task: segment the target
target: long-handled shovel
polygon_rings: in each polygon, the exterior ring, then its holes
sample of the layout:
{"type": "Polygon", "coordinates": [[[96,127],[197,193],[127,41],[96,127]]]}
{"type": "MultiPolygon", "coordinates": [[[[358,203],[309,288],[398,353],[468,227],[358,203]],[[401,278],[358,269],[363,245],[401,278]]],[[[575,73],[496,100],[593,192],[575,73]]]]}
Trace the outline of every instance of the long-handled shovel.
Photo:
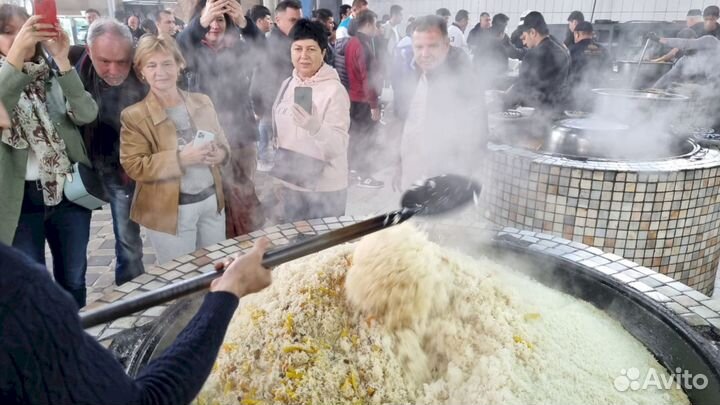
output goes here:
{"type": "MultiPolygon", "coordinates": [[[[267,269],[290,261],[355,239],[402,223],[415,215],[430,216],[446,213],[475,200],[481,191],[480,185],[469,179],[455,175],[443,175],[426,180],[423,184],[405,192],[401,200],[401,209],[371,218],[346,227],[308,238],[300,242],[272,250],[265,253],[262,264],[267,269]]],[[[84,328],[95,326],[208,288],[213,280],[221,276],[223,271],[212,271],[193,278],[166,286],[131,298],[113,303],[81,314],[81,321],[84,328]]]]}

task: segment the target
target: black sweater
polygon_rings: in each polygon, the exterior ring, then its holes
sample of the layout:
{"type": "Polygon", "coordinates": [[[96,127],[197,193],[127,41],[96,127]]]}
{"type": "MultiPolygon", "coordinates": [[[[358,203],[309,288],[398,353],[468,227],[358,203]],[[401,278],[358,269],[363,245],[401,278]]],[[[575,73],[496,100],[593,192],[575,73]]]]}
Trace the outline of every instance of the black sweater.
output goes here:
{"type": "Polygon", "coordinates": [[[230,320],[238,304],[238,300],[233,294],[222,292],[209,293],[199,311],[169,349],[159,358],[149,364],[135,381],[126,375],[120,364],[111,353],[83,331],[77,313],[78,309],[71,297],[53,283],[46,270],[17,251],[0,243],[0,404],[187,404],[196,396],[210,372],[230,320]]]}
{"type": "Polygon", "coordinates": [[[527,51],[524,56],[520,68],[518,80],[507,92],[505,96],[506,107],[513,107],[518,105],[541,108],[548,110],[561,110],[565,106],[567,95],[567,81],[570,63],[570,56],[568,50],[552,36],[548,36],[537,46],[527,51]]]}

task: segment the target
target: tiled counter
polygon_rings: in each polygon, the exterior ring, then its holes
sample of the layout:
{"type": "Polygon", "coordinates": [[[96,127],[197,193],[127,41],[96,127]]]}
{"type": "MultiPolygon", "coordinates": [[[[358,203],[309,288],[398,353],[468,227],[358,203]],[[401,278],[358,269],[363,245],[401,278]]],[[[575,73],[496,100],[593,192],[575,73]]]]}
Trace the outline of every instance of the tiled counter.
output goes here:
{"type": "Polygon", "coordinates": [[[662,273],[705,294],[712,294],[720,255],[720,181],[719,177],[720,151],[704,149],[691,157],[647,162],[582,161],[547,155],[505,145],[491,145],[488,158],[485,162],[483,197],[485,216],[496,224],[550,234],[602,249],[662,273]]]}

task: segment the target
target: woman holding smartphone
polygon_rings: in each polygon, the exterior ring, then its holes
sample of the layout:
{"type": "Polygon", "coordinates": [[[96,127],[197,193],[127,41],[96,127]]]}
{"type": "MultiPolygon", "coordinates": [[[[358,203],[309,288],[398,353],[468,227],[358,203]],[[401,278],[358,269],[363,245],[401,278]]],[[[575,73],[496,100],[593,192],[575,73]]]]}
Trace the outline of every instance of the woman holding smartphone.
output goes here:
{"type": "Polygon", "coordinates": [[[69,61],[70,42],[67,34],[57,25],[42,21],[54,21],[53,14],[29,16],[23,8],[5,3],[0,8],[0,101],[11,119],[11,124],[0,130],[0,243],[8,244],[22,251],[40,263],[45,264],[45,246],[46,240],[52,253],[54,279],[72,295],[79,307],[84,307],[86,299],[85,277],[87,266],[86,252],[89,239],[91,211],[67,200],[64,194],[65,183],[74,163],[90,164],[77,126],[93,122],[97,114],[97,105],[83,87],[81,80],[69,61]]]}
{"type": "Polygon", "coordinates": [[[121,115],[120,161],[128,175],[137,183],[131,211],[131,219],[144,227],[157,254],[158,261],[162,263],[225,239],[224,201],[220,168],[230,159],[229,146],[218,120],[213,104],[206,95],[179,90],[176,84],[185,61],[173,41],[148,35],[141,38],[135,51],[134,66],[138,76],[149,85],[150,91],[144,100],[125,109],[121,115]]]}
{"type": "Polygon", "coordinates": [[[297,22],[290,34],[292,40],[291,57],[294,68],[292,76],[283,83],[273,109],[273,119],[278,141],[278,157],[271,173],[277,180],[275,190],[281,205],[281,217],[286,221],[344,215],[346,206],[348,181],[348,164],[347,155],[350,120],[350,103],[348,94],[334,68],[323,62],[327,51],[328,39],[324,26],[320,23],[303,19],[297,22]]]}

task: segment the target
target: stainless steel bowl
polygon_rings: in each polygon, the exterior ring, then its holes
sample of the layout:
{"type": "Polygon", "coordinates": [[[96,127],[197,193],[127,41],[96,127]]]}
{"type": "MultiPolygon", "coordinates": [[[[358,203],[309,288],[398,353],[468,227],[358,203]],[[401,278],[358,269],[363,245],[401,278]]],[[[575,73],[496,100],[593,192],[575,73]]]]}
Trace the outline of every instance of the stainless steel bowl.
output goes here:
{"type": "Polygon", "coordinates": [[[655,101],[673,103],[683,103],[688,101],[689,97],[682,95],[659,91],[642,90],[619,88],[600,88],[592,90],[596,95],[619,99],[636,100],[641,101],[645,100],[650,101],[655,101]]]}
{"type": "Polygon", "coordinates": [[[544,151],[551,153],[579,157],[605,157],[609,155],[609,150],[616,139],[620,139],[628,133],[629,126],[622,124],[594,118],[572,118],[558,121],[550,132],[544,146],[544,151]]]}
{"type": "Polygon", "coordinates": [[[659,91],[606,88],[592,89],[595,97],[594,115],[605,119],[625,123],[636,131],[655,132],[665,131],[673,124],[687,120],[693,114],[688,114],[689,98],[682,95],[659,91]]]}
{"type": "Polygon", "coordinates": [[[672,69],[674,63],[666,62],[657,62],[645,61],[641,62],[635,61],[617,61],[613,66],[613,71],[617,77],[616,81],[640,88],[649,87],[651,86],[666,73],[672,69]],[[630,83],[634,80],[634,83],[630,83]]]}
{"type": "Polygon", "coordinates": [[[690,157],[700,151],[700,146],[692,140],[666,134],[658,134],[656,142],[647,142],[645,136],[638,136],[638,132],[628,125],[609,120],[598,118],[574,118],[558,121],[546,137],[542,150],[547,153],[560,155],[576,159],[649,161],[690,157]]]}

